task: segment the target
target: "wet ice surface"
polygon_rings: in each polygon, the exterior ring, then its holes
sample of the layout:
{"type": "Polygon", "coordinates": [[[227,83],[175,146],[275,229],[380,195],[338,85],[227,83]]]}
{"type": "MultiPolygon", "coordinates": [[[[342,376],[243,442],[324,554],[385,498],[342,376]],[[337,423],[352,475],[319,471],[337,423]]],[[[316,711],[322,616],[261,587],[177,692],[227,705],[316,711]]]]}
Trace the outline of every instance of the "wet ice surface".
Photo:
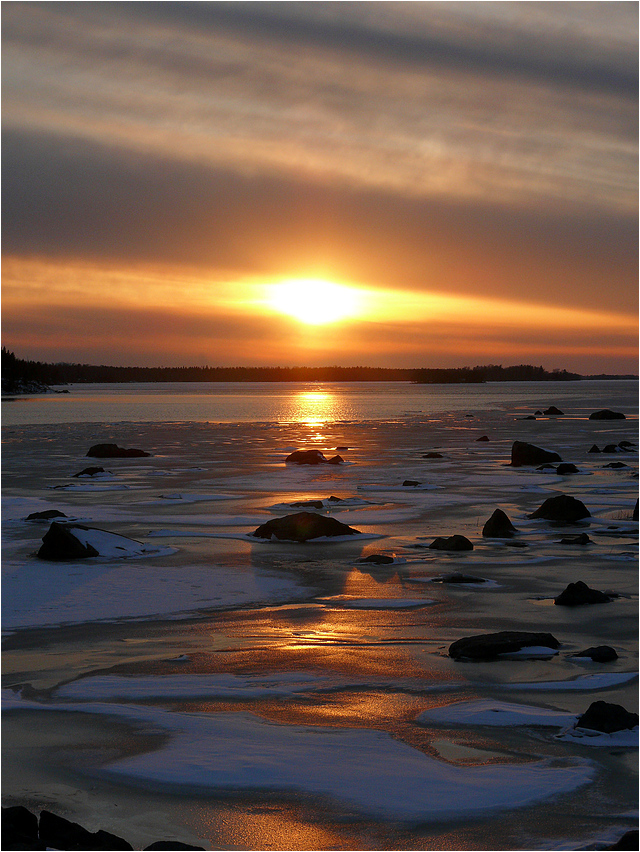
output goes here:
{"type": "MultiPolygon", "coordinates": [[[[76,731],[73,749],[30,748],[29,763],[43,766],[42,775],[14,771],[6,793],[14,804],[27,794],[47,805],[59,801],[76,821],[108,810],[116,789],[142,809],[154,810],[154,795],[164,795],[176,825],[189,825],[189,837],[218,848],[581,848],[632,827],[635,731],[600,738],[563,730],[596,699],[637,711],[637,524],[630,519],[637,492],[637,451],[616,454],[629,468],[604,469],[613,456],[588,454],[589,446],[636,439],[637,421],[587,421],[588,412],[616,402],[582,397],[587,391],[574,385],[564,400],[538,385],[538,401],[479,410],[405,415],[373,422],[252,424],[172,423],[67,424],[5,427],[3,576],[4,684],[10,691],[7,718],[17,730],[76,731]],[[52,563],[34,557],[49,522],[23,520],[32,512],[57,508],[73,520],[144,543],[152,552],[52,563]],[[446,655],[456,638],[502,630],[550,631],[562,644],[553,658],[459,664],[446,655]],[[251,533],[266,520],[299,511],[317,511],[356,528],[363,535],[302,543],[257,540],[251,533]],[[515,439],[554,449],[588,475],[571,476],[506,466],[515,439]],[[109,460],[109,480],[69,479],[85,465],[85,450],[99,439],[152,451],[151,458],[109,460]],[[594,517],[571,526],[527,518],[547,496],[566,493],[584,501],[594,517]],[[576,580],[621,595],[609,604],[572,608],[553,606],[553,597],[576,580]],[[337,445],[350,465],[286,466],[283,458],[296,448],[332,453],[337,445]],[[95,747],[80,718],[96,728],[117,723],[127,731],[118,754],[95,747]],[[482,538],[482,525],[499,506],[519,531],[512,541],[482,538]],[[619,660],[603,665],[569,656],[589,646],[613,645],[619,660]],[[466,535],[475,549],[450,553],[428,549],[436,536],[466,535]],[[69,812],[62,790],[70,771],[77,789],[98,789],[69,812]],[[518,418],[553,402],[576,416],[523,421],[518,418]],[[431,582],[454,571],[486,579],[483,584],[431,582]],[[587,531],[589,545],[561,545],[561,538],[587,531]],[[358,561],[371,553],[394,559],[386,565],[358,561]],[[322,500],[322,508],[292,507],[291,503],[322,500]],[[421,458],[436,449],[444,459],[421,458]]],[[[117,832],[135,844],[135,836],[122,825],[117,832]]]]}

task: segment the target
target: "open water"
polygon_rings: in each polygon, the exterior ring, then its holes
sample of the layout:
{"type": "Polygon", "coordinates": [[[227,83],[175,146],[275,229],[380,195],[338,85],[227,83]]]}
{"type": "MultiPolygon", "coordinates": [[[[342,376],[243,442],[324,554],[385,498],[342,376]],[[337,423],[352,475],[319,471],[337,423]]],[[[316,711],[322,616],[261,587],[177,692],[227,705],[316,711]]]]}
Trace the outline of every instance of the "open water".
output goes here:
{"type": "Polygon", "coordinates": [[[430,386],[404,384],[80,385],[62,392],[3,401],[3,633],[4,740],[3,803],[51,810],[95,830],[103,827],[141,848],[158,839],[175,839],[212,849],[601,849],[637,823],[637,731],[588,737],[573,726],[592,701],[605,700],[637,712],[637,524],[632,518],[638,483],[637,384],[623,381],[430,386]],[[45,562],[35,556],[50,522],[25,520],[28,514],[47,509],[135,541],[130,551],[68,562],[45,562]],[[550,631],[561,643],[558,653],[480,663],[455,662],[448,646],[461,637],[501,630],[550,631]],[[361,531],[347,540],[298,544],[254,539],[251,533],[268,519],[300,511],[290,504],[311,499],[323,502],[317,510],[361,531]],[[514,439],[553,449],[580,471],[571,475],[508,466],[514,439]],[[547,498],[562,492],[582,499],[592,516],[568,528],[527,517],[547,498]],[[576,580],[619,596],[606,604],[570,608],[554,606],[553,597],[576,580]],[[90,445],[109,442],[149,451],[147,458],[98,460],[85,457],[90,445]],[[297,467],[283,462],[294,448],[341,454],[346,464],[297,467]],[[499,506],[519,531],[512,541],[482,537],[482,526],[499,506]],[[428,548],[435,536],[466,535],[474,550],[449,554],[428,548]],[[617,649],[617,661],[597,664],[571,654],[604,643],[617,649]],[[456,570],[483,579],[484,583],[446,584],[437,579],[456,570]],[[591,421],[588,414],[604,407],[625,413],[626,420],[591,421]],[[562,545],[561,538],[587,531],[588,545],[562,545]],[[632,441],[632,448],[607,454],[587,450],[632,441]],[[358,561],[375,552],[394,560],[379,566],[358,561]],[[524,418],[555,404],[565,415],[524,418]],[[105,467],[103,474],[76,477],[88,465],[105,467]]]}

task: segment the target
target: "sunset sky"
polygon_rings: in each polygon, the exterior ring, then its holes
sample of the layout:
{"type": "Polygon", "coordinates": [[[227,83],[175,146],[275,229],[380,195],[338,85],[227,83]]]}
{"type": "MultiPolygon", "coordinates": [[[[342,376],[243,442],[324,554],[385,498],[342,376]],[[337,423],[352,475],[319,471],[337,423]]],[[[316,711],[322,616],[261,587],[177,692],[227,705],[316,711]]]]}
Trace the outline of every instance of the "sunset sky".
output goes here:
{"type": "Polygon", "coordinates": [[[530,363],[588,373],[637,373],[638,203],[637,2],[12,2],[2,2],[3,114],[3,344],[23,358],[123,365],[355,365],[421,367],[530,363]]]}

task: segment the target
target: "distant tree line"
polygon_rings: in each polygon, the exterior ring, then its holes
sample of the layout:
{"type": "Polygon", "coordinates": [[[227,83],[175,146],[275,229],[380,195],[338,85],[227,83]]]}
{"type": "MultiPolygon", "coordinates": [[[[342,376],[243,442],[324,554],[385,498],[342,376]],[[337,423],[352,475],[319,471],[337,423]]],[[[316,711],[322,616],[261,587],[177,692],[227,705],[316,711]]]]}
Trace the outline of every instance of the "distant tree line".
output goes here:
{"type": "Polygon", "coordinates": [[[482,366],[455,368],[421,368],[416,369],[330,366],[324,367],[128,367],[66,363],[48,363],[20,359],[3,346],[2,351],[2,393],[39,392],[51,385],[86,383],[174,382],[354,382],[403,381],[419,383],[479,383],[491,381],[564,381],[582,379],[581,375],[563,370],[546,371],[542,366],[522,365],[505,367],[493,364],[482,366]]]}

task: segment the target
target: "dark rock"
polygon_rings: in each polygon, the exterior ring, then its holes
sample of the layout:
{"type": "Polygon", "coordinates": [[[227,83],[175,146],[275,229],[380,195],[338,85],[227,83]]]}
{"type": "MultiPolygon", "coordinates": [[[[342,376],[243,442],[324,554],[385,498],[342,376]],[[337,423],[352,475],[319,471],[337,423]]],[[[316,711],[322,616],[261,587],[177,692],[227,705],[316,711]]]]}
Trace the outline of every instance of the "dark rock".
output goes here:
{"type": "Polygon", "coordinates": [[[466,551],[473,550],[473,545],[471,541],[464,536],[460,535],[453,535],[449,537],[437,537],[428,548],[433,549],[447,551],[466,551]]]}
{"type": "Polygon", "coordinates": [[[421,483],[419,481],[411,480],[404,480],[402,484],[403,486],[412,487],[419,486],[421,483]]]}
{"type": "Polygon", "coordinates": [[[581,533],[577,535],[565,537],[560,540],[560,544],[568,544],[572,545],[575,544],[582,545],[591,543],[591,539],[587,533],[581,533]]]}
{"type": "Polygon", "coordinates": [[[342,451],[348,451],[350,448],[347,446],[339,446],[335,447],[335,450],[339,452],[342,451]]]}
{"type": "Polygon", "coordinates": [[[317,464],[327,463],[328,460],[320,450],[299,450],[293,452],[285,459],[285,463],[304,464],[316,465],[317,464]]]}
{"type": "Polygon", "coordinates": [[[631,448],[635,446],[632,442],[625,440],[619,442],[618,446],[623,449],[626,449],[631,448]]]}
{"type": "Polygon", "coordinates": [[[142,852],[147,852],[147,850],[176,850],[176,852],[179,850],[204,850],[204,847],[198,847],[186,844],[176,841],[158,841],[145,848],[142,852]]]}
{"type": "Polygon", "coordinates": [[[151,454],[142,450],[133,448],[128,449],[122,448],[114,444],[99,444],[90,448],[86,457],[109,458],[123,458],[146,457],[150,456],[151,454]]]}
{"type": "Polygon", "coordinates": [[[601,451],[598,447],[598,446],[594,444],[588,451],[588,453],[600,453],[601,451]]]}
{"type": "Polygon", "coordinates": [[[393,557],[383,554],[370,554],[369,556],[362,558],[357,561],[360,563],[387,564],[392,564],[394,561],[393,557]]]}
{"type": "Polygon", "coordinates": [[[630,852],[634,852],[640,848],[639,830],[637,829],[626,831],[615,844],[604,848],[610,850],[630,850],[630,852]]]}
{"type": "Polygon", "coordinates": [[[613,462],[607,464],[603,466],[603,470],[604,469],[608,468],[613,469],[627,468],[630,467],[626,464],[621,462],[613,462]]]}
{"type": "Polygon", "coordinates": [[[632,520],[637,521],[639,520],[639,499],[637,499],[634,508],[632,516],[632,520]]]}
{"type": "Polygon", "coordinates": [[[449,656],[456,660],[466,660],[489,661],[498,659],[504,654],[513,654],[527,647],[542,647],[557,650],[561,645],[551,633],[534,632],[504,631],[499,633],[475,635],[458,640],[449,647],[449,656]]]}
{"type": "Polygon", "coordinates": [[[329,464],[339,464],[344,463],[344,459],[339,455],[337,455],[327,460],[328,465],[329,464]]]}
{"type": "Polygon", "coordinates": [[[500,538],[508,538],[513,536],[517,531],[504,511],[496,509],[484,525],[482,532],[483,537],[500,538]]]}
{"type": "Polygon", "coordinates": [[[569,523],[591,516],[587,508],[580,500],[568,495],[557,495],[557,496],[549,498],[534,512],[527,516],[532,519],[538,518],[569,523]]]}
{"type": "Polygon", "coordinates": [[[92,833],[76,823],[67,820],[48,811],[44,810],[40,813],[39,828],[39,835],[40,841],[46,847],[62,850],[80,850],[90,852],[97,850],[130,850],[134,848],[121,838],[102,830],[92,833]]]}
{"type": "Polygon", "coordinates": [[[474,418],[474,415],[470,413],[464,415],[466,416],[464,417],[469,418],[474,418]]]}
{"type": "Polygon", "coordinates": [[[343,499],[332,495],[327,499],[331,502],[344,502],[343,499]]]}
{"type": "Polygon", "coordinates": [[[504,545],[511,547],[520,548],[524,548],[529,546],[526,542],[520,541],[506,541],[505,540],[504,545]]]}
{"type": "Polygon", "coordinates": [[[549,463],[545,463],[537,467],[536,470],[545,471],[543,470],[548,470],[550,469],[555,471],[556,469],[553,464],[549,463]]]}
{"type": "Polygon", "coordinates": [[[2,807],[2,831],[1,846],[2,850],[43,850],[47,848],[38,841],[38,818],[23,806],[2,807]]]}
{"type": "Polygon", "coordinates": [[[261,525],[252,535],[259,538],[270,539],[274,537],[279,540],[303,542],[320,537],[331,536],[358,535],[359,531],[348,526],[331,517],[306,512],[302,512],[280,518],[273,519],[261,525]]]}
{"type": "Polygon", "coordinates": [[[476,439],[477,442],[487,442],[490,440],[488,436],[484,435],[476,439]]]}
{"type": "Polygon", "coordinates": [[[613,661],[619,658],[615,650],[611,646],[603,646],[591,647],[579,652],[569,655],[572,657],[588,657],[592,659],[592,661],[604,663],[613,661]]]}
{"type": "Polygon", "coordinates": [[[575,606],[604,603],[612,601],[612,597],[598,590],[592,589],[583,582],[579,581],[575,583],[569,583],[565,590],[558,595],[554,600],[555,605],[570,606],[575,606]]]}
{"type": "Polygon", "coordinates": [[[540,416],[542,416],[543,412],[540,410],[536,410],[535,413],[535,415],[540,416]]]}
{"type": "Polygon", "coordinates": [[[548,462],[558,462],[562,461],[560,455],[552,451],[546,450],[526,442],[516,441],[512,444],[511,459],[511,465],[515,467],[532,465],[533,466],[548,462]]]}
{"type": "Polygon", "coordinates": [[[483,578],[481,578],[470,575],[466,575],[459,572],[454,572],[452,573],[433,578],[431,582],[438,582],[448,584],[480,584],[488,582],[483,578]]]}
{"type": "Polygon", "coordinates": [[[564,412],[559,409],[553,405],[543,411],[543,414],[546,415],[559,416],[564,415],[564,412]]]}
{"type": "Polygon", "coordinates": [[[625,415],[622,413],[612,411],[608,409],[604,409],[592,413],[589,417],[590,420],[607,420],[622,419],[626,419],[625,415]]]}
{"type": "Polygon", "coordinates": [[[601,700],[592,703],[584,714],[579,717],[574,727],[578,727],[608,733],[613,733],[617,731],[631,729],[639,725],[639,714],[629,712],[620,705],[609,703],[601,700]]]}
{"type": "Polygon", "coordinates": [[[437,452],[428,452],[422,456],[422,458],[433,459],[439,458],[443,458],[444,457],[441,453],[437,452]]]}
{"type": "Polygon", "coordinates": [[[576,473],[580,473],[578,469],[574,464],[570,463],[560,463],[556,469],[556,473],[560,475],[564,475],[576,473]]]}
{"type": "Polygon", "coordinates": [[[37,554],[38,558],[54,561],[65,561],[71,559],[89,558],[99,555],[98,551],[90,545],[85,545],[74,536],[73,529],[89,529],[88,527],[77,524],[72,525],[53,522],[47,532],[42,539],[43,543],[37,554]]]}
{"type": "Polygon", "coordinates": [[[533,415],[528,415],[524,417],[519,419],[526,420],[534,420],[534,422],[537,418],[533,415]]]}
{"type": "Polygon", "coordinates": [[[604,447],[602,451],[604,453],[617,453],[619,449],[617,445],[613,444],[609,444],[604,447]]]}
{"type": "Polygon", "coordinates": [[[49,520],[53,518],[60,517],[67,517],[65,514],[57,510],[46,510],[46,511],[31,513],[26,519],[27,521],[32,520],[49,520]]]}
{"type": "Polygon", "coordinates": [[[78,473],[73,475],[73,478],[76,478],[84,476],[92,476],[99,473],[105,473],[104,468],[100,467],[88,467],[78,473]]]}
{"type": "Polygon", "coordinates": [[[300,501],[289,504],[291,507],[298,508],[314,508],[323,509],[323,502],[320,500],[308,500],[306,501],[300,501]]]}

